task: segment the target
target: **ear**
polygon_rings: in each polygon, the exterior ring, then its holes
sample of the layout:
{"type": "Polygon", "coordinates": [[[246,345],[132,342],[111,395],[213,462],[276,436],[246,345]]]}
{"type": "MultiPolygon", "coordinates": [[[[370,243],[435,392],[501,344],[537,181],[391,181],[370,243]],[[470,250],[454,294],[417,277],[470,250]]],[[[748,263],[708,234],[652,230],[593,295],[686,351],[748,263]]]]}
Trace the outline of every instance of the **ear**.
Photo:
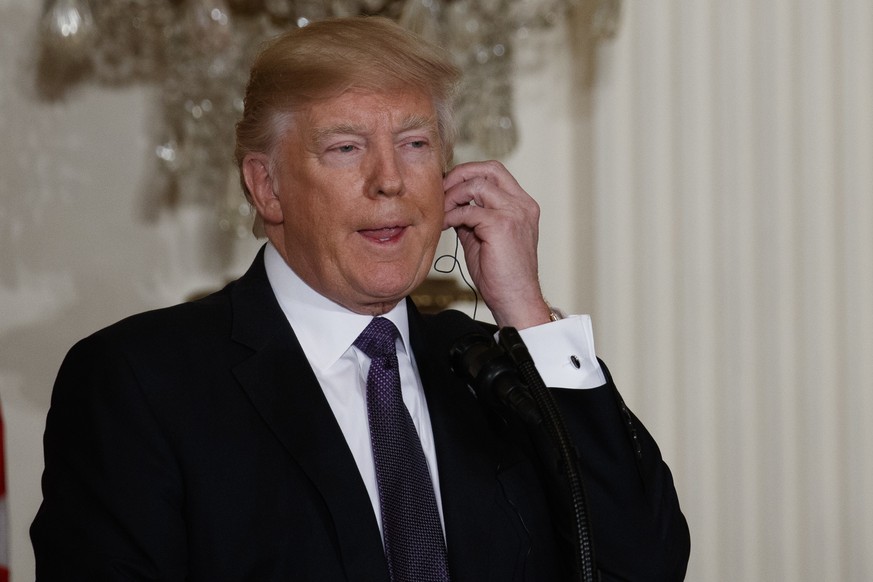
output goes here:
{"type": "Polygon", "coordinates": [[[258,214],[263,220],[266,225],[274,225],[283,223],[283,214],[278,193],[274,188],[274,180],[270,173],[270,165],[268,155],[259,153],[248,154],[243,160],[242,167],[243,176],[247,187],[251,195],[252,202],[258,214]]]}

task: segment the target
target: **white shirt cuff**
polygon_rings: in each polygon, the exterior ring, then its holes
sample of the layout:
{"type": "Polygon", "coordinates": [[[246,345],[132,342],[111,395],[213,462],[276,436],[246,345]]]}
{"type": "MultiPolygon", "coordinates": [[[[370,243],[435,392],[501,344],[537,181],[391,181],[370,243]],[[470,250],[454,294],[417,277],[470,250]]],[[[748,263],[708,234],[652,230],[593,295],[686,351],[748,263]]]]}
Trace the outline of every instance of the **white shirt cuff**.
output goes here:
{"type": "Polygon", "coordinates": [[[592,323],[589,315],[573,315],[557,321],[520,330],[519,333],[532,357],[537,368],[546,386],[556,388],[583,389],[596,388],[605,384],[606,380],[595,354],[592,323]]]}

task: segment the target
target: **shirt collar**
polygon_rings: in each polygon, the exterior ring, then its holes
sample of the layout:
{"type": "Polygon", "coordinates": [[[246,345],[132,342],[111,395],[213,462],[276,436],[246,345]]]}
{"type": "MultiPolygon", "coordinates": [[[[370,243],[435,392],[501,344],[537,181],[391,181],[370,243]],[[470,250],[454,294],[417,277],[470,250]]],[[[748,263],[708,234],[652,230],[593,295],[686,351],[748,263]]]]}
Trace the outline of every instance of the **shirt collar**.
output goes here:
{"type": "MultiPolygon", "coordinates": [[[[372,316],[355,313],[325,297],[307,285],[287,264],[272,244],[268,242],[264,254],[265,267],[270,284],[281,308],[297,337],[311,365],[318,369],[327,369],[340,359],[371,320],[372,316]]],[[[402,342],[401,348],[411,355],[406,300],[401,300],[393,309],[382,316],[392,321],[399,331],[402,342]]]]}

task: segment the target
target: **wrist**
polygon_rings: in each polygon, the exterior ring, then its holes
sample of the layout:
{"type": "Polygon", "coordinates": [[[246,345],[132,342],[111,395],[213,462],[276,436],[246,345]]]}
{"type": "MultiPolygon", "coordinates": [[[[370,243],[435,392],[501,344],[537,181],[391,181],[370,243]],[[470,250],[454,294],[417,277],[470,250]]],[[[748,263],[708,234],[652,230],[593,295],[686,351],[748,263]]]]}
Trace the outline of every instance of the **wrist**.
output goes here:
{"type": "Polygon", "coordinates": [[[504,313],[498,313],[492,310],[495,320],[499,327],[513,327],[520,330],[548,323],[562,317],[560,311],[554,312],[544,300],[540,299],[541,300],[515,304],[511,310],[508,310],[504,313]]]}

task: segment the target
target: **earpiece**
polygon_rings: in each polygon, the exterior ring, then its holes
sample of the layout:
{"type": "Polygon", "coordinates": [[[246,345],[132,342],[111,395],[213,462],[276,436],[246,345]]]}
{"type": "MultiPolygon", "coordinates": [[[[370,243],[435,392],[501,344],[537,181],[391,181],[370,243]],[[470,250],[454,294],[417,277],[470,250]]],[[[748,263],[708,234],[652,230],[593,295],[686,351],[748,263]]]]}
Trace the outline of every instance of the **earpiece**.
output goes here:
{"type": "Polygon", "coordinates": [[[436,258],[433,265],[433,269],[438,272],[444,274],[449,274],[453,272],[456,266],[463,281],[473,293],[474,297],[473,319],[475,319],[477,313],[479,297],[478,293],[475,288],[468,280],[464,272],[463,267],[457,257],[460,246],[459,238],[456,232],[456,242],[453,254],[445,254],[436,258]],[[445,268],[438,266],[446,260],[450,262],[449,268],[445,268]]]}

